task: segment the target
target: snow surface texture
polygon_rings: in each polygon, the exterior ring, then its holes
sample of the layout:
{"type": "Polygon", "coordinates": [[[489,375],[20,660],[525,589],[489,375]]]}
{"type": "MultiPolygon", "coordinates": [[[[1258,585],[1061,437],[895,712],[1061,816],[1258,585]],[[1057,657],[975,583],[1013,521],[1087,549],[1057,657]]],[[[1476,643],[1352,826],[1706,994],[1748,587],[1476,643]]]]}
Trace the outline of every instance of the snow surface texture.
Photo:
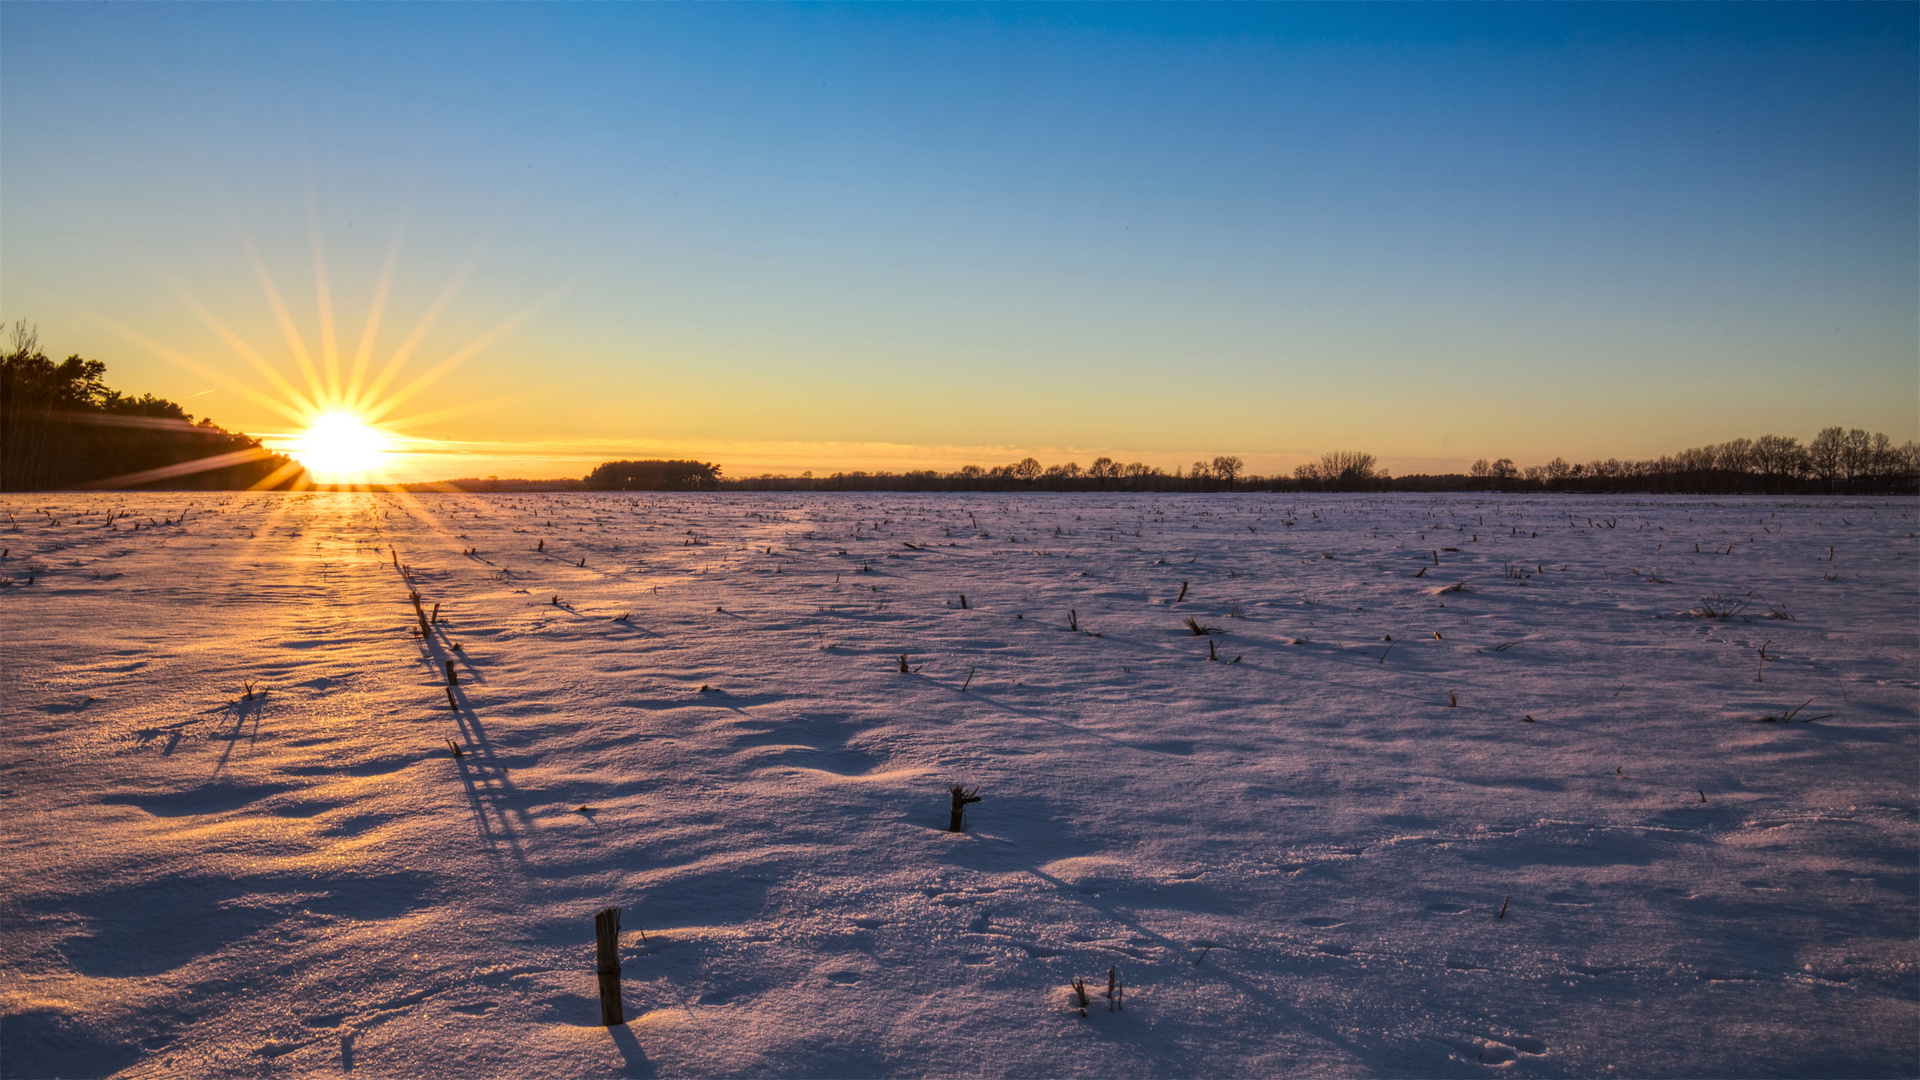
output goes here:
{"type": "Polygon", "coordinates": [[[1920,581],[1914,501],[1532,497],[121,494],[5,496],[4,621],[0,1070],[7,1075],[1191,1075],[1890,1076],[1920,1073],[1916,638],[1920,581]],[[627,1026],[598,1027],[592,917],[621,906],[627,1026]],[[951,783],[980,787],[961,834],[946,831],[951,783]],[[1087,1017],[1067,1004],[1073,976],[1094,990],[1087,1017]],[[1124,1012],[1106,1009],[1108,967],[1126,984],[1124,1012]],[[421,638],[409,591],[438,619],[421,638]]]}

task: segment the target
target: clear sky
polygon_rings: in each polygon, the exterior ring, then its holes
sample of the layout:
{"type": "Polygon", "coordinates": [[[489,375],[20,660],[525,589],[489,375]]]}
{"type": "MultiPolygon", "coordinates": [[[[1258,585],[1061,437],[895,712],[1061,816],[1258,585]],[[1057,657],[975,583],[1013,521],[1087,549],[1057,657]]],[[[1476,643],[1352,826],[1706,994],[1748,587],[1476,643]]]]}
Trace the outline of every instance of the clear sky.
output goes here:
{"type": "Polygon", "coordinates": [[[106,359],[116,389],[163,394],[227,426],[263,433],[293,430],[264,400],[282,395],[212,325],[300,384],[297,360],[261,284],[263,269],[318,371],[331,346],[350,370],[388,266],[391,280],[366,356],[376,372],[448,294],[384,396],[443,366],[383,419],[434,443],[404,475],[579,475],[606,457],[677,455],[722,461],[729,474],[1116,458],[1170,465],[1233,452],[1264,473],[1335,448],[1370,450],[1397,472],[1460,468],[1476,457],[1639,457],[1765,431],[1806,437],[1832,423],[1920,437],[1920,6],[1874,5],[744,5],[24,4],[0,4],[0,316],[37,323],[47,351],[106,359]]]}

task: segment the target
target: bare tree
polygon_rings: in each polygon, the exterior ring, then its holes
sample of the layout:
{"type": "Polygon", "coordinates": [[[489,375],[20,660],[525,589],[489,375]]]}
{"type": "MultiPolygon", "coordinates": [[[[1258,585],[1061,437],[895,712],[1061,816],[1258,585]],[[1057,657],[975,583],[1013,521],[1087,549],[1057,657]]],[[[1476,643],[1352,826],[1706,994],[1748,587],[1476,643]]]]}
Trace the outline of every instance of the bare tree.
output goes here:
{"type": "Polygon", "coordinates": [[[1769,489],[1778,491],[1788,480],[1802,476],[1810,466],[1809,450],[1801,445],[1797,437],[1767,434],[1755,440],[1752,453],[1755,467],[1759,470],[1769,489]]]}
{"type": "Polygon", "coordinates": [[[1716,468],[1730,472],[1743,473],[1751,471],[1753,464],[1753,440],[1738,438],[1716,447],[1716,468]]]}
{"type": "Polygon", "coordinates": [[[1842,461],[1845,453],[1846,435],[1843,429],[1836,426],[1821,430],[1807,447],[1812,471],[1823,483],[1828,491],[1832,490],[1842,471],[1842,461]]]}
{"type": "Polygon", "coordinates": [[[1331,451],[1322,455],[1319,467],[1320,478],[1347,482],[1368,480],[1376,477],[1375,460],[1372,454],[1355,451],[1331,451]]]}
{"type": "Polygon", "coordinates": [[[1841,471],[1849,491],[1853,490],[1857,480],[1865,478],[1871,471],[1873,439],[1870,433],[1861,429],[1850,429],[1842,442],[1840,460],[1841,471]]]}
{"type": "Polygon", "coordinates": [[[1236,479],[1244,472],[1244,460],[1238,456],[1230,455],[1224,455],[1213,458],[1212,469],[1214,475],[1225,482],[1229,490],[1233,490],[1236,479]]]}

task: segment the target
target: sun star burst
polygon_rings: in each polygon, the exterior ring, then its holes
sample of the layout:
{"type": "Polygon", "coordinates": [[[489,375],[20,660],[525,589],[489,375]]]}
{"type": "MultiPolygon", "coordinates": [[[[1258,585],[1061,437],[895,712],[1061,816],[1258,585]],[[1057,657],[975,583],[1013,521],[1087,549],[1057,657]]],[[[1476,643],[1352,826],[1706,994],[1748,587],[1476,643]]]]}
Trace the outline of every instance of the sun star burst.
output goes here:
{"type": "Polygon", "coordinates": [[[367,424],[361,417],[349,412],[331,411],[318,415],[288,447],[288,452],[321,482],[341,483],[363,480],[370,473],[381,470],[393,442],[387,433],[367,424]]]}

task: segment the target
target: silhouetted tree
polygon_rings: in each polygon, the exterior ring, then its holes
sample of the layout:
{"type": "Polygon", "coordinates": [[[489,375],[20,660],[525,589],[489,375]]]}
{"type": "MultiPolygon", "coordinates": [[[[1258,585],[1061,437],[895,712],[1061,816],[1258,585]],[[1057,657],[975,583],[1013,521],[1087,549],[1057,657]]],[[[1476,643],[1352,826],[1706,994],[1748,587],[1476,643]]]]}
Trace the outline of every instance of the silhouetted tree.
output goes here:
{"type": "Polygon", "coordinates": [[[1842,473],[1842,465],[1847,440],[1845,431],[1839,427],[1829,427],[1820,431],[1808,445],[1809,460],[1814,475],[1821,480],[1827,491],[1832,491],[1842,473]]]}
{"type": "Polygon", "coordinates": [[[720,465],[692,460],[666,460],[653,459],[638,461],[615,461],[602,464],[584,479],[588,490],[694,490],[713,489],[720,486],[720,465]]]}
{"type": "Polygon", "coordinates": [[[1214,457],[1211,464],[1213,475],[1224,481],[1229,490],[1233,490],[1236,479],[1244,473],[1244,460],[1237,456],[1223,455],[1214,457]]]}

